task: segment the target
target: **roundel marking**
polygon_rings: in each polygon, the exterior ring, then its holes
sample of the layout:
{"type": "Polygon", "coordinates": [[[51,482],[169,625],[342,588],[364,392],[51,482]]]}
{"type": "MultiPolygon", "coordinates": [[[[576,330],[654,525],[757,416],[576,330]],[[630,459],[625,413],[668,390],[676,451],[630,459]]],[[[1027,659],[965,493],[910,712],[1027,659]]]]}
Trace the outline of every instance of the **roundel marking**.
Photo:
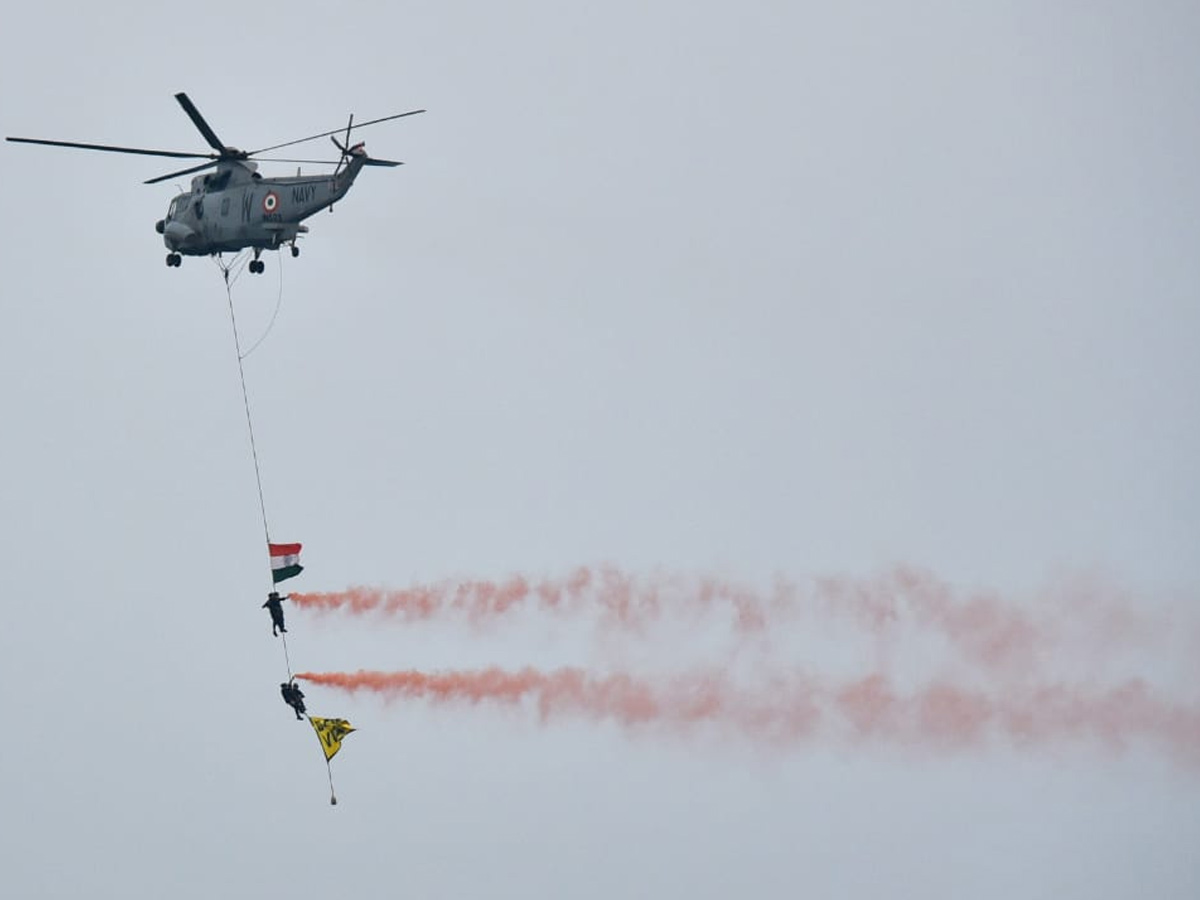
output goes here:
{"type": "Polygon", "coordinates": [[[265,213],[272,213],[277,210],[279,203],[278,195],[273,191],[268,191],[264,197],[262,203],[262,207],[265,213]]]}

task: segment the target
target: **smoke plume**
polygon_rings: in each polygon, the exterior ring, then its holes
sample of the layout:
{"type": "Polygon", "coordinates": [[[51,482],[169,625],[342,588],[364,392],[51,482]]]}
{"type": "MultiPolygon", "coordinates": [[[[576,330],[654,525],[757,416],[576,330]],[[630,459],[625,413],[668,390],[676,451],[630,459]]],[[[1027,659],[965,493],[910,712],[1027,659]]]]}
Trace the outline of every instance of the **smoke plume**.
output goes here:
{"type": "Polygon", "coordinates": [[[1067,648],[1078,655],[1096,657],[1137,644],[1164,640],[1170,631],[1166,622],[1156,621],[1129,596],[1099,580],[1074,579],[1043,590],[1034,603],[1017,603],[989,590],[958,590],[924,569],[899,565],[870,578],[824,577],[800,581],[777,578],[769,589],[758,589],[718,577],[660,573],[639,577],[610,566],[577,568],[564,578],[536,578],[518,574],[502,580],[451,580],[399,589],[356,587],[334,592],[291,594],[291,601],[300,609],[353,616],[375,615],[407,622],[464,618],[474,624],[498,622],[523,612],[572,620],[586,618],[607,627],[636,630],[670,619],[724,618],[734,636],[760,636],[778,627],[805,622],[846,623],[865,634],[886,637],[907,626],[941,636],[964,661],[990,670],[1029,670],[1037,660],[1067,648]]]}
{"type": "Polygon", "coordinates": [[[1105,689],[1051,683],[980,691],[941,681],[907,693],[899,690],[885,674],[875,673],[839,682],[799,672],[782,672],[751,685],[737,683],[723,671],[700,671],[668,677],[640,677],[627,673],[596,674],[577,668],[508,670],[487,668],[436,672],[413,671],[303,672],[295,677],[345,692],[369,692],[390,700],[417,700],[439,705],[493,705],[530,709],[544,722],[571,717],[597,722],[610,721],[630,730],[663,729],[684,736],[706,729],[737,735],[753,742],[789,746],[831,737],[850,743],[872,742],[945,749],[976,747],[993,740],[1035,746],[1079,742],[1117,751],[1136,741],[1158,745],[1189,765],[1200,766],[1200,707],[1172,703],[1137,678],[1105,689]]]}

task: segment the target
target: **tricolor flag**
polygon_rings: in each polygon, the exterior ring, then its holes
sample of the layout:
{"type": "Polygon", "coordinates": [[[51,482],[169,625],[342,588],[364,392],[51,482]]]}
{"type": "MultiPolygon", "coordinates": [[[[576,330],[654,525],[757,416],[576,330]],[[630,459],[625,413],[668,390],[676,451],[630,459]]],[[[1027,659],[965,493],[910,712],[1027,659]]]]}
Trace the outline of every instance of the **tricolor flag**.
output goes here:
{"type": "Polygon", "coordinates": [[[268,543],[273,582],[277,583],[297,575],[304,569],[299,563],[300,543],[284,544],[278,544],[268,543]]]}

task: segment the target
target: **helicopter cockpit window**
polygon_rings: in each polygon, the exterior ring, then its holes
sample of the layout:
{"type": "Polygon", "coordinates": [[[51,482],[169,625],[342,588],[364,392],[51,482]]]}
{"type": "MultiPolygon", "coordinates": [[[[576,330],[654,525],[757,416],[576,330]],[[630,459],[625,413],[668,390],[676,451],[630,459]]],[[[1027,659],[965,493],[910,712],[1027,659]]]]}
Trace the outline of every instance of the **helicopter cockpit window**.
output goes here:
{"type": "Polygon", "coordinates": [[[181,213],[186,204],[186,195],[180,195],[173,200],[170,206],[168,214],[168,218],[174,218],[181,213]]]}

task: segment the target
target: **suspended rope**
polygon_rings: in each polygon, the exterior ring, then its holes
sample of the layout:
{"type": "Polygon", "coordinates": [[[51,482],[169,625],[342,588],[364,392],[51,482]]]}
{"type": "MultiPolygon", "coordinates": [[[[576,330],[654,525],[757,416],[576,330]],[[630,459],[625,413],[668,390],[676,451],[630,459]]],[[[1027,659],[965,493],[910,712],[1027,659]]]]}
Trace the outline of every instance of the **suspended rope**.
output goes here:
{"type": "Polygon", "coordinates": [[[329,778],[329,782],[331,790],[330,805],[336,805],[337,801],[332,778],[330,761],[327,757],[326,761],[327,765],[327,771],[329,778]]]}
{"type": "Polygon", "coordinates": [[[242,360],[247,357],[264,341],[271,331],[281,307],[283,287],[283,255],[281,252],[280,257],[280,263],[278,267],[279,277],[279,284],[276,305],[265,331],[253,345],[241,355],[242,360]]]}
{"type": "MultiPolygon", "coordinates": [[[[244,271],[248,259],[247,255],[239,253],[230,263],[214,258],[218,268],[222,271],[225,284],[246,417],[261,513],[270,562],[271,543],[260,468],[244,371],[243,360],[263,342],[272,329],[281,306],[283,286],[282,263],[279,268],[279,287],[275,309],[264,333],[247,351],[242,352],[232,294],[232,286],[244,271]]],[[[285,630],[280,635],[289,685],[294,682],[285,630]]],[[[327,775],[330,787],[330,805],[338,805],[333,781],[329,755],[326,754],[327,775]]],[[[305,713],[305,719],[315,728],[312,718],[305,713]]],[[[272,575],[272,592],[274,592],[274,576],[272,575]]]]}
{"type": "Polygon", "coordinates": [[[293,674],[290,665],[290,659],[287,644],[286,633],[281,634],[281,636],[285,659],[285,664],[287,671],[289,683],[293,680],[293,674]]]}
{"type": "Polygon", "coordinates": [[[225,263],[221,255],[210,257],[218,269],[222,271],[227,285],[231,285],[236,282],[243,272],[251,257],[248,252],[237,252],[230,263],[225,263]]]}
{"type": "Polygon", "coordinates": [[[231,266],[225,266],[218,263],[224,271],[226,290],[240,378],[256,480],[266,542],[270,544],[269,529],[263,491],[260,467],[258,459],[242,359],[231,288],[230,273],[231,266]]]}

